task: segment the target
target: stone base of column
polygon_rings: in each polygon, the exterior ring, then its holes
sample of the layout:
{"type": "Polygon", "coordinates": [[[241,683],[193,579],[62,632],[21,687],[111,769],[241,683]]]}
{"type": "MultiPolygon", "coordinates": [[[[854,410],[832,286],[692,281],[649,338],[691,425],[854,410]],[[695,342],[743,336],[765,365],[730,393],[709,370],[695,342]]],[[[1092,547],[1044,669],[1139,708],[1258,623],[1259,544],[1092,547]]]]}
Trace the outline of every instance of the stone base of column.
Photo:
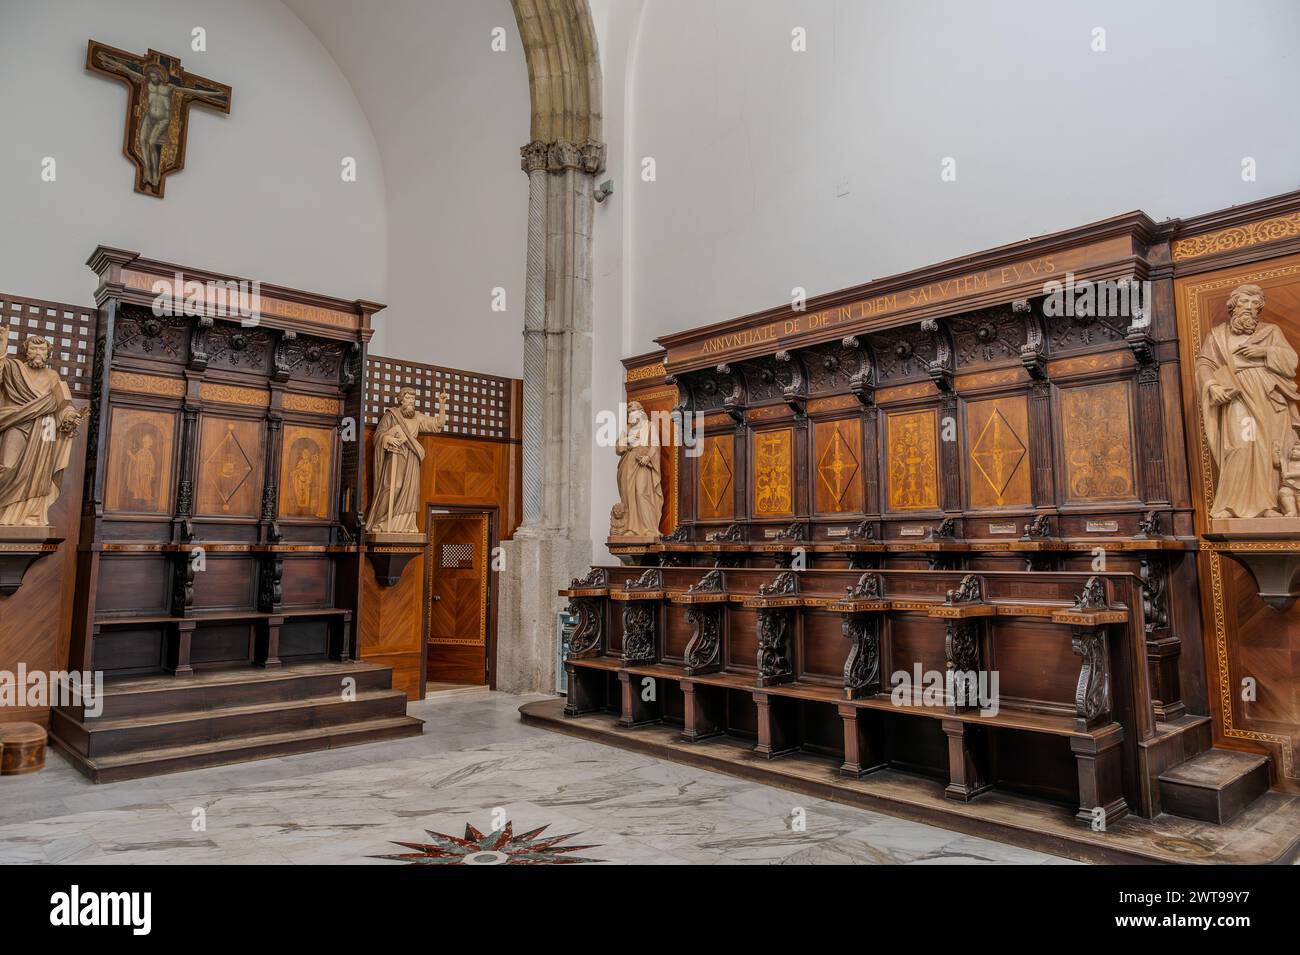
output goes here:
{"type": "Polygon", "coordinates": [[[556,612],[564,609],[568,602],[556,592],[568,585],[571,577],[584,575],[589,569],[592,557],[591,540],[571,540],[559,531],[523,526],[517,530],[513,539],[501,542],[505,563],[498,589],[496,686],[498,690],[515,693],[539,692],[554,693],[556,677],[556,612]]]}

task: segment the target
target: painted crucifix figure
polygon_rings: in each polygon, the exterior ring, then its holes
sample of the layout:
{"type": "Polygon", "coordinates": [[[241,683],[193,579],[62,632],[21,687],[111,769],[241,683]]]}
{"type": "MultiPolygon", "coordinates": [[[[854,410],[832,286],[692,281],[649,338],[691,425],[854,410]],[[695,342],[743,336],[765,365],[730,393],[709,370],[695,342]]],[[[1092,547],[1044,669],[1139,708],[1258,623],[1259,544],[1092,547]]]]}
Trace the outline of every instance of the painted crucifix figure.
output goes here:
{"type": "Polygon", "coordinates": [[[178,58],[152,50],[142,57],[92,40],[88,43],[87,69],[126,83],[129,95],[123,152],[137,167],[135,191],[163,198],[166,176],[184,167],[190,105],[196,104],[228,114],[230,110],[232,87],[184,71],[178,58]]]}

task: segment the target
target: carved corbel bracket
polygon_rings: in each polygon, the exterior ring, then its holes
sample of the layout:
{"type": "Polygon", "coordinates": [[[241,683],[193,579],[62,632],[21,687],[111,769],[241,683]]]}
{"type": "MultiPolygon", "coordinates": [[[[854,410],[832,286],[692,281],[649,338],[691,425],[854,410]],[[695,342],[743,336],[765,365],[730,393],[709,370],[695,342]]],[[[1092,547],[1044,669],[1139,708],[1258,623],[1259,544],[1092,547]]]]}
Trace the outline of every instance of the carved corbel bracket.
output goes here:
{"type": "Polygon", "coordinates": [[[793,671],[789,650],[791,611],[786,608],[764,608],[757,611],[757,663],[758,669],[757,686],[764,687],[793,682],[793,671]]]}
{"type": "Polygon", "coordinates": [[[782,387],[782,397],[786,404],[797,417],[803,417],[806,413],[807,391],[807,380],[802,363],[797,356],[787,350],[781,350],[775,354],[776,363],[787,366],[789,377],[782,387]]]}
{"type": "Polygon", "coordinates": [[[945,393],[952,393],[954,385],[954,353],[950,336],[946,328],[942,327],[936,319],[924,319],[920,324],[921,330],[929,335],[934,347],[935,357],[925,364],[927,373],[938,389],[945,393]]]}
{"type": "Polygon", "coordinates": [[[263,555],[260,560],[260,573],[258,606],[260,611],[266,613],[279,613],[283,607],[283,589],[282,585],[284,560],[282,553],[276,552],[263,555]]]}
{"type": "Polygon", "coordinates": [[[27,571],[31,565],[44,556],[57,552],[59,545],[63,542],[64,538],[43,537],[38,540],[10,540],[0,539],[0,596],[9,597],[18,590],[27,571]]]}
{"type": "Polygon", "coordinates": [[[272,366],[271,380],[281,382],[287,381],[291,373],[291,368],[288,351],[290,346],[297,338],[296,330],[286,329],[279,334],[272,355],[273,359],[272,366]]]}
{"type": "Polygon", "coordinates": [[[717,366],[715,370],[718,376],[718,385],[723,393],[723,410],[739,425],[743,425],[745,418],[745,389],[742,375],[734,372],[730,365],[723,363],[717,366]]]}
{"type": "Polygon", "coordinates": [[[1075,725],[1077,730],[1086,731],[1096,725],[1109,721],[1112,708],[1111,698],[1109,654],[1105,628],[1073,627],[1071,644],[1073,652],[1081,657],[1081,667],[1077,682],[1075,696],[1075,725]]]}
{"type": "Polygon", "coordinates": [[[856,355],[859,365],[858,370],[849,378],[849,389],[864,408],[874,406],[875,383],[876,377],[875,364],[867,339],[854,336],[846,336],[841,341],[842,348],[856,355]]]}
{"type": "Polygon", "coordinates": [[[190,338],[190,352],[189,367],[196,371],[203,371],[207,368],[210,358],[208,347],[209,334],[215,321],[209,316],[199,316],[192,327],[190,338]]]}
{"type": "Polygon", "coordinates": [[[880,667],[880,648],[881,614],[888,610],[889,604],[884,595],[883,581],[879,574],[867,573],[862,575],[856,585],[846,588],[846,597],[830,608],[840,610],[842,621],[842,633],[852,643],[843,669],[843,686],[845,698],[850,700],[863,698],[877,694],[881,690],[880,667]]]}
{"type": "MultiPolygon", "coordinates": [[[[1277,549],[1255,549],[1252,541],[1242,544],[1233,544],[1216,548],[1238,563],[1248,571],[1256,584],[1257,593],[1263,603],[1271,609],[1280,613],[1290,610],[1300,596],[1300,545],[1283,545],[1277,549]]],[[[1276,542],[1261,542],[1270,547],[1276,542]]]]}
{"type": "Polygon", "coordinates": [[[679,525],[669,534],[660,536],[660,542],[664,544],[683,543],[689,542],[690,538],[689,528],[684,525],[679,525]]]}
{"type": "Polygon", "coordinates": [[[603,626],[602,598],[574,596],[570,599],[567,610],[578,621],[570,639],[568,657],[576,659],[600,655],[602,646],[603,626]]]}
{"type": "Polygon", "coordinates": [[[1047,377],[1045,346],[1045,337],[1040,317],[1034,311],[1028,299],[1021,299],[1012,302],[1012,312],[1023,320],[1026,340],[1020,350],[1020,359],[1031,378],[1037,381],[1045,381],[1047,377]]]}
{"type": "Polygon", "coordinates": [[[386,587],[396,585],[400,580],[407,565],[423,551],[424,538],[420,534],[371,534],[368,538],[365,548],[367,559],[371,565],[378,583],[386,587]]]}

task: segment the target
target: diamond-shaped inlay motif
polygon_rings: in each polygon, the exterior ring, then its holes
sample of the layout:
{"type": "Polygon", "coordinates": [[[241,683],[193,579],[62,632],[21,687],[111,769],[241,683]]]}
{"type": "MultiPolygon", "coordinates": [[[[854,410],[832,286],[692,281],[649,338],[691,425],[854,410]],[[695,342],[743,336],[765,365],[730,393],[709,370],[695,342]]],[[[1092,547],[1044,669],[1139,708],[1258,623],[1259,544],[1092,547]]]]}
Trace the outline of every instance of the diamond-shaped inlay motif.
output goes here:
{"type": "Polygon", "coordinates": [[[818,473],[836,503],[840,503],[858,469],[858,462],[851,449],[839,430],[835,430],[832,435],[818,462],[818,473]]]}
{"type": "Polygon", "coordinates": [[[231,501],[240,488],[253,472],[253,465],[232,430],[227,430],[224,437],[204,463],[205,470],[215,474],[215,485],[221,500],[223,510],[229,510],[231,501]]]}
{"type": "Polygon", "coordinates": [[[980,434],[972,449],[971,457],[981,475],[992,488],[999,504],[1003,503],[1003,496],[1011,480],[1027,453],[1027,449],[1000,411],[995,409],[980,434]]]}
{"type": "Polygon", "coordinates": [[[731,482],[732,472],[724,456],[716,443],[711,443],[701,468],[701,486],[713,511],[717,511],[731,482]]]}

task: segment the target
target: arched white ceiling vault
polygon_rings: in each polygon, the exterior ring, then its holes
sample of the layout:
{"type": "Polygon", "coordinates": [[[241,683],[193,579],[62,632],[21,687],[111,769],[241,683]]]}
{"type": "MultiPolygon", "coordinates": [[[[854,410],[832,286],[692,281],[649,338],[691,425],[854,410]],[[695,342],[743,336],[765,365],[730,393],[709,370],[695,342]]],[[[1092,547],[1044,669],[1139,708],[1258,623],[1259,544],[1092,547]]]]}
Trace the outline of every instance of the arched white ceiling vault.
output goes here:
{"type": "Polygon", "coordinates": [[[282,0],[323,44],[351,85],[378,142],[387,199],[387,309],[379,315],[373,351],[387,355],[517,377],[523,372],[521,342],[528,186],[519,164],[519,147],[528,141],[530,122],[529,78],[521,39],[510,0],[386,0],[367,4],[350,0],[282,0]],[[493,30],[504,30],[505,51],[493,51],[493,30]],[[505,290],[505,311],[493,310],[495,288],[505,290]]]}

